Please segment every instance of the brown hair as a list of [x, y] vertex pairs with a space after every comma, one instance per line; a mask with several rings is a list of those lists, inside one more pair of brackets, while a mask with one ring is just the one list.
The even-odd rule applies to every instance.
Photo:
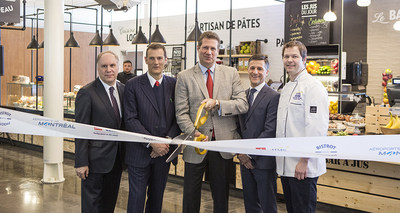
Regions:
[[129, 60], [125, 60], [123, 63], [123, 64], [128, 63], [130, 63], [132, 66], [132, 62]]
[[158, 43], [155, 43], [151, 44], [147, 47], [146, 52], [146, 58], [148, 54], [148, 50], [151, 49], [153, 50], [158, 49], [163, 49], [165, 59], [166, 57], [167, 59], [167, 55], [166, 50], [164, 45]]
[[219, 36], [214, 32], [210, 31], [205, 31], [207, 32], [202, 33], [198, 41], [198, 47], [201, 47], [203, 39], [205, 38], [210, 39], [214, 39], [218, 41], [217, 49], [218, 47], [219, 49], [220, 40]]
[[282, 57], [283, 57], [285, 49], [287, 48], [298, 47], [300, 54], [303, 60], [306, 58], [307, 54], [307, 49], [306, 47], [302, 42], [298, 41], [289, 41], [291, 42], [287, 42], [284, 46], [282, 50]]
[[102, 56], [106, 54], [111, 54], [116, 58], [117, 62], [119, 62], [119, 58], [114, 52], [110, 51], [106, 51], [99, 53], [97, 57], [97, 63], [98, 63]]
[[267, 55], [257, 54], [256, 55], [252, 55], [249, 60], [249, 65], [251, 61], [256, 60], [263, 60], [265, 63], [266, 70], [268, 70], [269, 66], [269, 62], [268, 57]]

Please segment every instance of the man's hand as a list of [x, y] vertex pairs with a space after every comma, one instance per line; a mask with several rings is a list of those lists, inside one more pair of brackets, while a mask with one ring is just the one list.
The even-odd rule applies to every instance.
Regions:
[[150, 155], [153, 158], [160, 157], [166, 155], [169, 151], [169, 144], [163, 144], [151, 143], [152, 151]]
[[[200, 132], [196, 130], [194, 136], [196, 137], [198, 137], [202, 134]], [[201, 141], [204, 142], [208, 141], [208, 136], [206, 136], [206, 138]]]
[[307, 176], [308, 159], [309, 158], [300, 158], [300, 159], [297, 165], [296, 166], [295, 172], [295, 176], [298, 180], [302, 180], [306, 178]]
[[237, 156], [241, 164], [247, 168], [248, 169], [254, 169], [254, 165], [253, 167], [250, 157], [245, 154], [238, 154]]
[[213, 99], [206, 99], [202, 101], [201, 104], [206, 103], [204, 109], [208, 111], [212, 110], [213, 109], [217, 106], [216, 103], [217, 105], [217, 100]]
[[76, 171], [77, 176], [82, 179], [84, 180], [88, 177], [89, 171], [89, 170], [88, 166], [82, 166], [84, 167], [79, 167], [75, 169]]

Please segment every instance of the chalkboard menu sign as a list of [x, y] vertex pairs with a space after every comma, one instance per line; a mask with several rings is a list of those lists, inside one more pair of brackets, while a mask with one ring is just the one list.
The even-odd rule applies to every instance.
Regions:
[[329, 0], [285, 0], [285, 41], [290, 41], [297, 40], [303, 42], [306, 46], [317, 45], [322, 45], [329, 44], [329, 22], [326, 22], [323, 18], [324, 14], [329, 10]]

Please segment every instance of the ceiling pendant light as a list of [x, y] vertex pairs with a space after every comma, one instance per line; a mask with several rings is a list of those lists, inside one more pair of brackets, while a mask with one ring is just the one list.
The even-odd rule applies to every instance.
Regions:
[[70, 37], [67, 42], [66, 42], [64, 47], [73, 48], [78, 48], [80, 47], [78, 43], [74, 37], [73, 34], [73, 32], [70, 32]]
[[119, 42], [117, 40], [113, 34], [112, 28], [111, 30], [110, 28], [110, 32], [106, 39], [104, 41], [103, 46], [120, 46]]
[[157, 23], [156, 28], [156, 29], [154, 33], [152, 34], [151, 39], [151, 43], [157, 43], [166, 44], [166, 42], [159, 29], [159, 25]]
[[93, 39], [90, 41], [89, 46], [101, 46], [102, 42], [99, 32], [99, 30], [96, 30], [96, 33]]
[[135, 37], [133, 38], [132, 43], [133, 44], [148, 44], [148, 41], [146, 37], [142, 31], [142, 26], [139, 26], [139, 31]]
[[35, 35], [33, 35], [33, 37], [30, 43], [28, 44], [27, 49], [33, 50], [37, 50], [39, 47], [39, 45], [35, 37]]
[[371, 4], [371, 0], [357, 0], [357, 5], [361, 7], [367, 7]]
[[393, 26], [394, 30], [399, 31], [400, 31], [400, 21], [396, 21], [394, 25]]
[[159, 6], [158, 0], [157, 1], [157, 21], [156, 28], [154, 32], [151, 36], [150, 41], [150, 43], [155, 43], [166, 44], [166, 42], [159, 29], [158, 18], [158, 4]]
[[328, 22], [332, 22], [337, 20], [337, 17], [335, 13], [331, 11], [331, 1], [329, 1], [329, 11], [326, 13], [325, 14], [323, 17], [324, 20]]
[[192, 31], [187, 38], [187, 41], [192, 42], [194, 42], [196, 39], [197, 36], [197, 41], [198, 41], [202, 33], [197, 23], [196, 23], [195, 27]]
[[45, 48], [44, 47], [44, 41], [40, 44], [39, 49]]

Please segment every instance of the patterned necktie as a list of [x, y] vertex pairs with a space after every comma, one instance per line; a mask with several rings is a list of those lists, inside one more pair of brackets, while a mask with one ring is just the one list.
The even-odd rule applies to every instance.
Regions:
[[155, 83], [155, 87], [156, 85], [158, 88], [159, 84], [159, 81], [156, 81]]
[[253, 102], [254, 96], [254, 94], [257, 90], [254, 88], [253, 87], [250, 91], [250, 93], [248, 97], [248, 101], [249, 107], [250, 108]]
[[210, 69], [207, 70], [208, 75], [206, 85], [208, 91], [209, 97], [210, 98], [214, 97], [213, 96], [213, 81], [211, 75]]
[[120, 123], [120, 113], [116, 99], [113, 93], [115, 89], [114, 87], [110, 87], [109, 90], [112, 103], [112, 106], [114, 110], [114, 112], [116, 116], [118, 123]]

